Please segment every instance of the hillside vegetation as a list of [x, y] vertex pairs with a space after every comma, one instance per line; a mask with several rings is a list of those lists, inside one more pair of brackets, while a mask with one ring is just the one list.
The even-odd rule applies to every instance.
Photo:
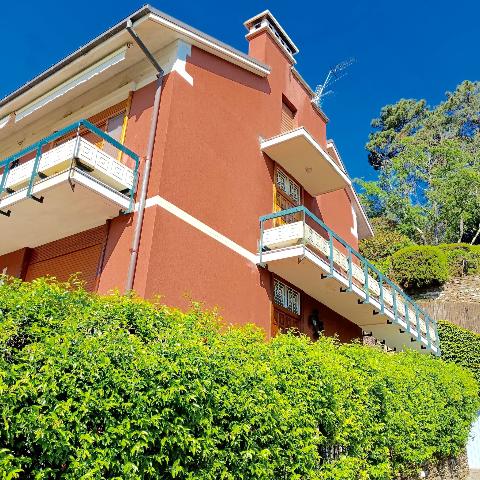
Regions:
[[340, 345], [333, 339], [322, 338], [314, 343], [303, 337], [282, 334], [267, 343], [255, 327], [225, 328], [213, 312], [205, 312], [196, 306], [186, 313], [135, 298], [116, 295], [102, 297], [87, 293], [80, 287], [40, 279], [30, 284], [11, 279], [0, 286], [0, 479], [104, 478], [117, 479], [390, 479], [399, 471], [416, 471], [425, 461], [457, 454], [465, 445], [472, 419], [478, 406], [478, 386], [469, 372], [428, 355], [411, 353], [391, 354], [358, 345]]
[[438, 325], [439, 334], [441, 341], [442, 354], [444, 359], [455, 363], [471, 371], [478, 383], [480, 384], [480, 334], [475, 333], [448, 322], [444, 321], [440, 321]]
[[384, 218], [377, 218], [372, 220], [375, 230], [375, 236], [361, 241], [359, 248], [360, 252], [383, 272], [407, 290], [440, 286], [451, 278], [480, 273], [480, 245], [473, 245], [460, 243], [433, 245], [417, 245], [405, 235], [401, 233], [394, 223]]

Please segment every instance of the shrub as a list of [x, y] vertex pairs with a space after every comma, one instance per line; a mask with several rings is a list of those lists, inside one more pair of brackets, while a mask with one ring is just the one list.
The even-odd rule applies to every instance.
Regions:
[[472, 372], [480, 385], [480, 335], [465, 329], [446, 321], [440, 321], [438, 324], [438, 330], [440, 339], [443, 359], [453, 362], [466, 368]]
[[423, 288], [441, 285], [449, 278], [449, 272], [446, 254], [440, 248], [431, 246], [414, 246], [412, 247], [406, 247], [393, 254], [390, 259], [390, 274], [401, 286], [407, 289]]
[[414, 245], [414, 242], [406, 236], [398, 231], [394, 223], [382, 217], [372, 219], [372, 223], [375, 233], [374, 237], [362, 240], [359, 245], [359, 250], [362, 255], [377, 266], [384, 274], [389, 270], [389, 259], [392, 254], [405, 247]]
[[442, 244], [438, 246], [446, 254], [450, 277], [451, 276], [460, 276], [480, 272], [480, 246], [477, 245], [473, 246], [469, 244], [456, 244]]
[[280, 335], [268, 343], [256, 327], [224, 328], [214, 313], [201, 311], [197, 306], [185, 313], [130, 296], [113, 295], [105, 297], [92, 295], [75, 286], [40, 279], [28, 284], [12, 279], [0, 286], [0, 471], [2, 478], [223, 479], [356, 479], [389, 479], [398, 473], [413, 470], [433, 458], [456, 455], [464, 447], [478, 402], [478, 386], [469, 372], [431, 356], [408, 352], [394, 355], [359, 345], [339, 345], [335, 339], [322, 338], [314, 343], [304, 337]]

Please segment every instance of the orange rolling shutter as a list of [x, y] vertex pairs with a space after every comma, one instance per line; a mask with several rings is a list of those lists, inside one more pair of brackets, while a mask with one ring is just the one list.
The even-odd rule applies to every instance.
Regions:
[[25, 281], [30, 281], [36, 278], [49, 275], [55, 277], [60, 281], [66, 281], [73, 274], [77, 274], [80, 279], [86, 282], [86, 289], [92, 291], [96, 288], [97, 272], [105, 238], [105, 226], [101, 226], [33, 249], [26, 275]]
[[296, 128], [295, 113], [285, 102], [282, 103], [281, 126], [281, 133], [285, 132], [290, 131]]

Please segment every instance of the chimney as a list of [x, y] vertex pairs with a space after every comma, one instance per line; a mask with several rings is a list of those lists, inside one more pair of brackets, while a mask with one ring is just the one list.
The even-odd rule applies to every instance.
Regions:
[[296, 62], [294, 57], [299, 51], [297, 47], [284, 30], [276, 19], [269, 10], [266, 10], [248, 20], [244, 24], [248, 32], [246, 37], [249, 42], [249, 54], [261, 61], [266, 61], [266, 55], [265, 48], [260, 48], [255, 44], [254, 40], [260, 37], [263, 32], [267, 33], [276, 43], [281, 50], [286, 56], [293, 66]]

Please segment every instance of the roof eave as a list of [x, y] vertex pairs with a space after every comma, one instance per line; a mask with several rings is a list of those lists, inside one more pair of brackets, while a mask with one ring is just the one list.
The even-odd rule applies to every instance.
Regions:
[[270, 74], [270, 67], [216, 39], [173, 18], [147, 4], [92, 40], [34, 78], [0, 100], [0, 108], [5, 106], [26, 92], [39, 84], [61, 70], [65, 67], [122, 31], [126, 28], [128, 19], [134, 23], [146, 16], [153, 14], [182, 28], [195, 35], [206, 42], [213, 43], [226, 50], [236, 57], [242, 60], [252, 68], [258, 70], [254, 73], [264, 76]]

